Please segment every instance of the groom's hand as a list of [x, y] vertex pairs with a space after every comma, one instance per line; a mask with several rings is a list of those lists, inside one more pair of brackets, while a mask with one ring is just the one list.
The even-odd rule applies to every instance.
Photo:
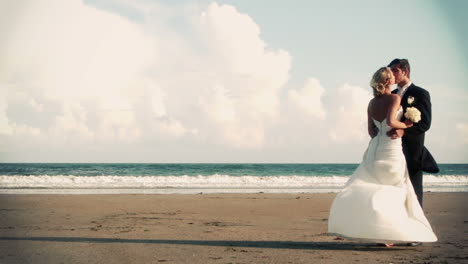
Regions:
[[392, 129], [386, 133], [391, 139], [395, 139], [400, 138], [404, 135], [404, 129]]

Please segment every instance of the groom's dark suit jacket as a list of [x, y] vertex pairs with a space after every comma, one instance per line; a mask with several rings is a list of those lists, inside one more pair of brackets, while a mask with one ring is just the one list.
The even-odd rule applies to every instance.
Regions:
[[[405, 129], [405, 133], [402, 139], [403, 149], [405, 155], [410, 176], [419, 171], [423, 171], [431, 173], [435, 173], [439, 172], [438, 166], [431, 154], [424, 146], [425, 132], [431, 127], [431, 107], [430, 94], [424, 89], [413, 84], [411, 84], [407, 89], [401, 101], [404, 113], [408, 107], [416, 107], [421, 113], [421, 119], [418, 123], [414, 123], [412, 127]], [[411, 105], [407, 102], [409, 97], [413, 97], [414, 99]], [[403, 122], [405, 118], [403, 114], [401, 121]], [[395, 89], [393, 93], [398, 92]]]

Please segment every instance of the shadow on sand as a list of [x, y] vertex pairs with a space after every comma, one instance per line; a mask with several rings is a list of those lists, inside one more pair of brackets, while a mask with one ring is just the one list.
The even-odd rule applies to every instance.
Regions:
[[30, 241], [53, 242], [89, 243], [131, 243], [154, 244], [190, 245], [203, 246], [239, 247], [262, 248], [287, 249], [323, 250], [345, 250], [364, 251], [395, 250], [403, 250], [403, 248], [397, 247], [386, 248], [378, 246], [374, 243], [339, 242], [309, 242], [287, 241], [242, 241], [220, 240], [169, 240], [147, 239], [130, 239], [108, 238], [67, 237], [0, 237], [0, 241]]

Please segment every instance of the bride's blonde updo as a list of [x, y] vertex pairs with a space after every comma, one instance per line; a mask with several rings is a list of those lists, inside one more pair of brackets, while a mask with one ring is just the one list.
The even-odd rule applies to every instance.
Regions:
[[390, 82], [392, 75], [390, 68], [386, 67], [381, 67], [380, 69], [375, 72], [370, 82], [370, 86], [373, 88], [373, 92], [374, 96], [378, 96], [383, 94], [386, 89], [391, 85]]

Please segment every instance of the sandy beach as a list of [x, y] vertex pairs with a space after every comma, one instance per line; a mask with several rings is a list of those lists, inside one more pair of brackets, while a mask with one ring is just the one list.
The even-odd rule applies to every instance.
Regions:
[[415, 247], [398, 246], [390, 248], [381, 248], [373, 244], [346, 240], [339, 240], [327, 235], [327, 221], [330, 205], [335, 194], [259, 194], [146, 195], [14, 195], [6, 194], [0, 195], [0, 263], [243, 263], [468, 263], [468, 193], [425, 193], [425, 213], [439, 239], [437, 243], [430, 243]]

